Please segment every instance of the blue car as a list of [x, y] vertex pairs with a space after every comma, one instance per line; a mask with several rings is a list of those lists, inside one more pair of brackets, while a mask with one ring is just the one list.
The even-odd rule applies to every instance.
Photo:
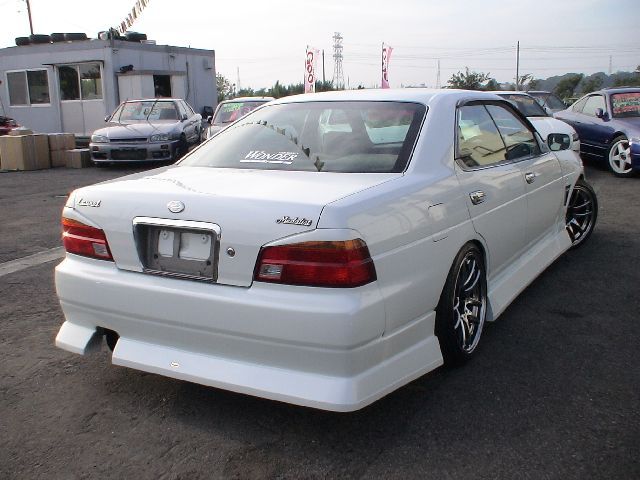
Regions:
[[581, 98], [570, 107], [554, 114], [555, 117], [569, 123], [578, 133], [580, 140], [580, 154], [587, 156], [607, 160], [610, 169], [614, 175], [621, 177], [629, 177], [640, 171], [640, 88], [623, 87], [605, 89], [591, 93]]

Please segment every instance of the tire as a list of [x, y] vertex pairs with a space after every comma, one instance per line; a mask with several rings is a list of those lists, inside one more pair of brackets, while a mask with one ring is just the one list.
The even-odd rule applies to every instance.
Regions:
[[127, 41], [134, 42], [140, 42], [146, 40], [147, 40], [147, 35], [143, 33], [133, 32], [126, 32], [125, 34], [125, 38]]
[[87, 35], [84, 33], [65, 33], [64, 35], [65, 41], [78, 41], [87, 40]]
[[46, 44], [51, 42], [51, 39], [49, 35], [35, 34], [33, 34], [29, 36], [30, 42], [33, 44]]
[[30, 40], [29, 37], [18, 37], [14, 39], [17, 46], [25, 46], [30, 44]]
[[628, 140], [625, 136], [621, 135], [613, 139], [610, 149], [607, 153], [607, 159], [609, 168], [615, 176], [626, 178], [634, 176], [635, 172], [632, 168], [631, 163], [630, 144]]
[[483, 254], [475, 244], [468, 243], [458, 253], [449, 272], [439, 303], [436, 309], [436, 320], [435, 331], [439, 340], [445, 364], [449, 366], [461, 365], [470, 359], [476, 350], [479, 342], [486, 318], [487, 300], [486, 267]]
[[50, 36], [52, 42], [54, 43], [58, 43], [66, 41], [65, 38], [65, 34], [63, 33], [52, 33]]
[[584, 179], [580, 178], [575, 184], [568, 202], [565, 220], [565, 225], [572, 242], [572, 249], [578, 248], [586, 242], [593, 232], [597, 220], [598, 210], [598, 203], [596, 194], [592, 187]]
[[184, 133], [180, 135], [180, 141], [177, 148], [176, 156], [176, 160], [178, 160], [188, 153], [189, 144]]

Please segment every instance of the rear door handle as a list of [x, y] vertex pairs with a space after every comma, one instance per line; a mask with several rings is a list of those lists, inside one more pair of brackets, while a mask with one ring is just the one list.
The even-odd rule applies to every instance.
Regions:
[[484, 202], [485, 200], [485, 193], [482, 191], [476, 191], [469, 193], [469, 195], [471, 202], [475, 205], [477, 205]]
[[529, 172], [525, 174], [525, 179], [528, 184], [532, 184], [535, 180], [536, 178], [536, 174], [532, 172]]

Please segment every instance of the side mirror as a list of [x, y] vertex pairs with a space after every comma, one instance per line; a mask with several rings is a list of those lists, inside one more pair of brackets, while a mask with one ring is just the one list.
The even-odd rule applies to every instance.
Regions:
[[187, 120], [188, 118], [187, 114], [185, 113], [181, 115], [180, 120], [183, 121]]
[[202, 114], [203, 118], [206, 118], [213, 115], [213, 108], [210, 106], [204, 106], [202, 109]]
[[604, 119], [606, 116], [606, 112], [601, 108], [597, 108], [595, 112], [596, 117], [602, 119]]
[[104, 120], [106, 123], [109, 122], [110, 118], [110, 115], [107, 115], [104, 119]]
[[568, 134], [552, 133], [547, 136], [547, 143], [551, 151], [557, 151], [566, 150], [570, 148], [571, 144], [571, 138]]
[[212, 124], [213, 116], [209, 115], [211, 116], [207, 116], [206, 121], [208, 122], [206, 123]]

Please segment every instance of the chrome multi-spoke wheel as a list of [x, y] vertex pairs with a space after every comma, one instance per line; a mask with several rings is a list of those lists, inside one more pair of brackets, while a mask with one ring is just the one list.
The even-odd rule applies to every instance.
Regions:
[[470, 251], [465, 256], [460, 266], [456, 281], [453, 314], [456, 320], [454, 328], [461, 350], [470, 354], [477, 346], [484, 323], [486, 307], [486, 297], [483, 284], [484, 272], [481, 259], [475, 251]]
[[627, 177], [634, 174], [631, 163], [631, 158], [630, 143], [626, 137], [621, 136], [614, 139], [608, 154], [609, 167], [616, 176]]
[[468, 244], [459, 253], [450, 272], [437, 309], [436, 332], [439, 338], [444, 359], [447, 363], [458, 364], [467, 360], [475, 350], [479, 342], [485, 321], [487, 308], [486, 279], [486, 274], [483, 256], [475, 245]]
[[581, 179], [576, 182], [567, 206], [566, 219], [566, 229], [572, 241], [572, 248], [577, 247], [585, 242], [593, 230], [597, 218], [598, 208], [597, 198], [591, 186]]

